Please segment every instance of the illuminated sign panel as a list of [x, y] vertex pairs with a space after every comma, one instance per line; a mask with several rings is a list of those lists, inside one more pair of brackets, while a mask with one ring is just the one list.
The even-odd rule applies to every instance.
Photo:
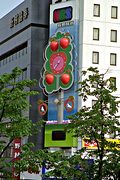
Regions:
[[[45, 50], [44, 57], [45, 61], [43, 69], [40, 73], [41, 75], [39, 83], [40, 87], [47, 96], [48, 93], [48, 121], [56, 123], [59, 119], [60, 110], [58, 114], [58, 109], [61, 109], [63, 116], [60, 121], [68, 121], [68, 117], [74, 113], [78, 112], [78, 91], [77, 93], [78, 85], [79, 77], [80, 77], [79, 73], [79, 69], [81, 61], [79, 59], [79, 26], [80, 28], [79, 21], [79, 1], [67, 1], [62, 4], [63, 0], [61, 3], [55, 3], [50, 6], [50, 25], [49, 40], [48, 45]], [[66, 133], [66, 140], [52, 140], [52, 132], [49, 138], [46, 133], [46, 137], [45, 147], [71, 147], [66, 142], [68, 142], [67, 135]], [[56, 99], [60, 100], [61, 105], [54, 103]], [[67, 42], [69, 45], [65, 48]], [[61, 41], [63, 40], [65, 41], [62, 44]], [[72, 142], [71, 145], [73, 147]]]
[[19, 161], [20, 160], [21, 146], [21, 138], [17, 138], [19, 139], [14, 139], [13, 144], [13, 158], [12, 162], [13, 160], [12, 174], [13, 179], [19, 180], [20, 178], [20, 174], [17, 173], [15, 167], [14, 166], [14, 162]]
[[77, 147], [77, 138], [73, 136], [74, 134], [74, 132], [65, 132], [64, 130], [67, 125], [68, 124], [50, 124], [48, 125], [49, 124], [45, 125], [45, 130], [44, 143], [44, 147]]
[[66, 139], [66, 135], [64, 131], [52, 131], [52, 140], [65, 140]]
[[72, 19], [72, 8], [73, 7], [69, 6], [68, 7], [57, 9], [54, 10], [53, 15], [53, 22], [56, 23], [66, 21], [68, 21]]
[[[97, 142], [95, 140], [91, 140], [87, 138], [88, 139], [83, 139], [82, 142], [82, 147], [86, 147], [86, 149], [97, 149], [98, 147], [97, 146]], [[112, 143], [116, 143], [115, 147], [119, 150], [120, 150], [120, 140], [118, 139], [106, 139], [107, 141]], [[106, 146], [106, 148], [107, 148], [107, 147]]]

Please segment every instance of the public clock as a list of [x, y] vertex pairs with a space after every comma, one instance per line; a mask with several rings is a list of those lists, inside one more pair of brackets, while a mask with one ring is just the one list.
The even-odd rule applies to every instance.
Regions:
[[65, 53], [63, 52], [58, 52], [60, 53], [55, 53], [51, 55], [50, 60], [50, 67], [53, 73], [56, 74], [61, 74], [63, 72], [66, 65], [66, 62], [67, 58]]

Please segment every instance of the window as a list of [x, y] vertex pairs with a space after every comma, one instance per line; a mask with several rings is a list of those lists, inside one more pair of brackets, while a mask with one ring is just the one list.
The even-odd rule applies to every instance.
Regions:
[[5, 151], [3, 155], [3, 157], [7, 157], [8, 158], [12, 157], [12, 146], [9, 146]]
[[99, 62], [99, 52], [93, 52], [92, 55], [92, 63], [94, 64], [98, 64]]
[[[20, 56], [20, 55], [24, 55], [25, 53], [24, 49], [27, 48], [27, 42], [26, 42], [22, 44], [9, 51], [4, 54], [0, 56], [0, 61], [5, 59], [8, 58], [10, 63], [12, 61], [15, 59], [17, 59], [19, 53], [19, 58]], [[12, 58], [9, 58], [10, 57]]]
[[23, 68], [22, 76], [22, 80], [28, 79], [27, 78], [27, 68], [25, 68], [24, 70]]
[[93, 28], [93, 40], [99, 40], [99, 28]]
[[116, 57], [117, 59], [117, 54], [113, 53], [110, 53], [110, 65], [112, 65], [116, 66], [116, 59], [117, 61]]
[[111, 30], [111, 42], [117, 42], [117, 30]]
[[111, 18], [117, 19], [118, 15], [118, 7], [114, 6], [112, 6], [111, 9]]
[[110, 83], [115, 89], [116, 87], [116, 77], [110, 77]]
[[96, 104], [97, 100], [92, 100], [92, 107]]
[[61, 131], [52, 131], [52, 140], [57, 140], [55, 141], [60, 140], [65, 140], [66, 138], [66, 133], [64, 131], [60, 130]]
[[12, 58], [12, 56], [9, 56], [9, 62], [11, 62]]
[[98, 4], [94, 4], [93, 11], [93, 16], [100, 17], [100, 5]]
[[27, 54], [27, 46], [25, 49], [25, 53]]
[[63, 0], [59, 0], [55, 1], [55, 3], [63, 2], [61, 1]]

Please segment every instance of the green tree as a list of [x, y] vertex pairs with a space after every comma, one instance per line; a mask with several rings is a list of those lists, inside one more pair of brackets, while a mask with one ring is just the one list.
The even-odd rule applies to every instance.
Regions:
[[[54, 170], [50, 172], [56, 177], [63, 177], [67, 179], [79, 179], [86, 180], [90, 179], [92, 180], [96, 179], [98, 180], [107, 179], [111, 179], [118, 180], [120, 176], [120, 148], [117, 147], [117, 143], [114, 141], [108, 141], [105, 136], [108, 135], [113, 139], [119, 139], [120, 130], [119, 111], [119, 103], [120, 105], [119, 97], [115, 96], [116, 88], [113, 79], [109, 78], [106, 78], [107, 72], [100, 74], [99, 69], [90, 67], [85, 71], [82, 72], [82, 80], [79, 84], [79, 88], [78, 90], [80, 98], [81, 96], [81, 100], [85, 104], [79, 108], [79, 111], [75, 114], [69, 117], [71, 121], [67, 128], [67, 131], [72, 131], [74, 128], [75, 136], [84, 140], [88, 138], [91, 142], [92, 141], [96, 142], [97, 148], [92, 150], [88, 150], [85, 148], [83, 148], [74, 154], [74, 156], [68, 157], [64, 157], [58, 161], [57, 166], [54, 166]], [[87, 101], [91, 97], [95, 100], [93, 106], [88, 105]], [[86, 152], [86, 156], [84, 158], [83, 156]], [[91, 160], [94, 156], [94, 161]], [[67, 168], [61, 168], [65, 166]], [[120, 145], [120, 139], [119, 142]]]
[[[8, 179], [8, 175], [9, 173], [11, 178], [11, 169], [12, 163], [10, 158], [5, 156], [6, 151], [11, 147], [14, 139], [19, 138], [23, 138], [27, 136], [31, 136], [32, 134], [33, 129], [36, 125], [32, 123], [32, 121], [28, 118], [27, 113], [29, 107], [30, 109], [29, 100], [29, 96], [32, 96], [37, 94], [37, 92], [32, 90], [32, 91], [29, 89], [35, 85], [35, 80], [25, 80], [19, 81], [19, 78], [22, 72], [22, 70], [18, 68], [16, 68], [9, 74], [4, 74], [0, 76], [0, 174], [1, 174]], [[30, 146], [26, 145], [27, 146], [29, 147]]]

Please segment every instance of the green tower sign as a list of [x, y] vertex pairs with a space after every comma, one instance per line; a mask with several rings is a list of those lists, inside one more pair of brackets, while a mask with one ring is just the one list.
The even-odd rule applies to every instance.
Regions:
[[44, 86], [47, 93], [50, 94], [59, 90], [59, 89], [66, 90], [72, 86], [73, 82], [73, 74], [72, 55], [72, 50], [73, 48], [72, 43], [72, 39], [69, 33], [56, 32], [55, 36], [54, 36], [49, 39], [49, 43], [47, 47], [46, 46], [45, 55], [44, 71], [43, 76], [43, 86]]

